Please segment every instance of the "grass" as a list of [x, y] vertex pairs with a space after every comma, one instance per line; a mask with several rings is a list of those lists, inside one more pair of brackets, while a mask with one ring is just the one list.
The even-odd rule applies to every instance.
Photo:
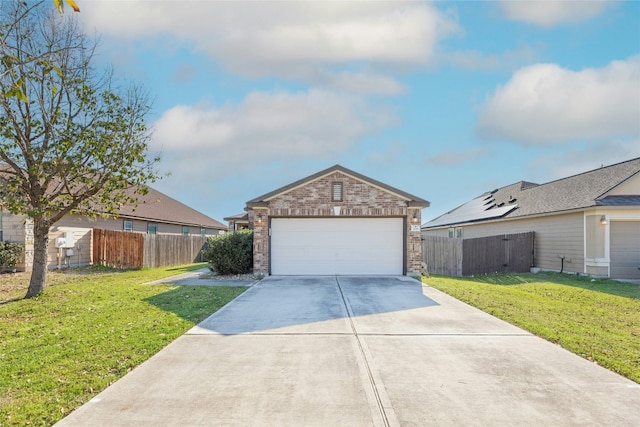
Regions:
[[539, 273], [535, 274], [501, 274], [470, 278], [456, 278], [436, 276], [423, 278], [423, 282], [452, 296], [545, 339], [559, 345], [572, 352], [620, 374], [636, 382], [640, 382], [640, 286], [635, 284], [555, 273]]
[[87, 401], [196, 324], [243, 292], [245, 288], [225, 287], [158, 285], [144, 285], [144, 283], [205, 266], [201, 264], [182, 267], [119, 272], [99, 268], [81, 269], [49, 274], [47, 287], [42, 295], [29, 300], [10, 300], [25, 295], [29, 275], [5, 275], [0, 278], [0, 300], [11, 301], [0, 304], [0, 425], [51, 425]]

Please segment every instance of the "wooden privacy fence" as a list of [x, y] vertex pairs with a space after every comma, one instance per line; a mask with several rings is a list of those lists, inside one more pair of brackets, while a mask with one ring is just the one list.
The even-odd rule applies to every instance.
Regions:
[[511, 272], [516, 273], [529, 272], [534, 263], [534, 232], [512, 234], [460, 240], [442, 237], [426, 236], [423, 241], [423, 260], [426, 264], [429, 273], [461, 277], [479, 274], [486, 274], [498, 272]]
[[95, 265], [101, 265], [116, 268], [143, 268], [144, 235], [139, 233], [117, 231], [94, 228], [92, 232], [93, 249], [92, 256], [92, 263]]
[[511, 272], [516, 273], [529, 272], [534, 263], [534, 232], [492, 236], [480, 238], [467, 239], [463, 240], [463, 276], [479, 274], [486, 274], [500, 272]]
[[435, 236], [425, 236], [423, 242], [423, 261], [427, 266], [427, 273], [458, 277], [462, 276], [462, 239], [457, 239]]
[[201, 251], [205, 246], [208, 238], [204, 236], [159, 235], [144, 235], [144, 267], [153, 268], [187, 264], [202, 261]]
[[201, 250], [206, 246], [207, 236], [156, 235], [99, 229], [93, 229], [93, 247], [92, 264], [101, 265], [117, 268], [163, 267], [186, 264], [202, 261]]

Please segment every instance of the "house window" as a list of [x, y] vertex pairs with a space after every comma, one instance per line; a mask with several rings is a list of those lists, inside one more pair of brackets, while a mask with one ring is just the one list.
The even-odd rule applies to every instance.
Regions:
[[124, 220], [123, 223], [123, 230], [131, 232], [133, 229], [133, 224], [131, 220]]
[[455, 237], [458, 239], [462, 239], [463, 233], [462, 234], [462, 229], [463, 228], [459, 227], [455, 229]]
[[333, 183], [332, 184], [332, 201], [342, 201], [343, 199], [343, 186], [342, 182], [335, 182]]
[[182, 226], [182, 235], [184, 236], [188, 236], [189, 234], [189, 227], [187, 226]]
[[448, 237], [450, 238], [454, 238], [454, 230], [453, 228], [449, 228], [448, 231]]
[[200, 234], [201, 236], [205, 236], [206, 234], [206, 229], [204, 228], [200, 228]]
[[157, 234], [157, 231], [158, 225], [154, 223], [148, 223], [147, 228], [147, 233], [150, 234]]

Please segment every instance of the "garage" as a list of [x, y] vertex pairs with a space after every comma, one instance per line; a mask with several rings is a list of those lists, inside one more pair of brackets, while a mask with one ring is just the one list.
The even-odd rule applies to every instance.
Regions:
[[404, 218], [271, 218], [271, 273], [277, 275], [297, 275], [301, 274], [322, 275], [396, 275], [403, 274], [405, 235]]
[[640, 221], [612, 221], [610, 225], [610, 274], [611, 278], [624, 279], [640, 279]]
[[420, 276], [422, 269], [421, 210], [429, 206], [428, 201], [339, 165], [334, 166], [295, 181], [248, 201], [245, 208], [249, 226], [253, 231], [253, 270], [254, 274], [277, 275], [403, 275]]

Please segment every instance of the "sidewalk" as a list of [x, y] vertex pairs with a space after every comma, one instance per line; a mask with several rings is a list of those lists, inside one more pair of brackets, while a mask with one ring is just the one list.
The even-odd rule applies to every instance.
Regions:
[[221, 276], [213, 276], [205, 278], [201, 277], [211, 273], [210, 269], [205, 267], [201, 269], [146, 283], [151, 285], [158, 284], [170, 284], [190, 286], [251, 286], [259, 280], [249, 278], [249, 275]]

